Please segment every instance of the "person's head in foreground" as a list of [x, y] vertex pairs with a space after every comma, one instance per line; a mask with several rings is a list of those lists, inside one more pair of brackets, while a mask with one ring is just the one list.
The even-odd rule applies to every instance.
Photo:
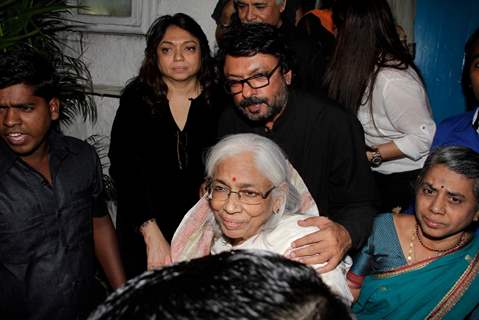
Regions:
[[262, 251], [243, 251], [239, 250], [226, 252], [172, 265], [158, 270], [147, 272], [129, 281], [125, 286], [114, 293], [90, 316], [90, 320], [99, 319], [209, 319], [305, 319], [350, 319], [346, 306], [330, 292], [313, 269], [275, 254]]
[[225, 137], [211, 149], [207, 156], [206, 163], [206, 171], [209, 183], [208, 188], [208, 199], [213, 213], [220, 230], [217, 230], [234, 245], [240, 244], [262, 231], [268, 232], [274, 229], [285, 213], [296, 213], [299, 206], [299, 195], [296, 189], [289, 180], [289, 170], [286, 158], [279, 146], [269, 139], [255, 134], [238, 134]]
[[428, 246], [436, 249], [453, 248], [455, 243], [459, 247], [468, 241], [471, 236], [471, 225], [479, 220], [479, 154], [465, 147], [451, 146], [433, 150], [426, 161], [418, 179], [416, 190], [416, 215], [418, 227], [418, 237]]
[[224, 35], [221, 49], [218, 55], [220, 63], [223, 67], [226, 89], [232, 96], [235, 105], [245, 117], [252, 121], [268, 123], [276, 120], [286, 106], [288, 99], [288, 88], [292, 80], [292, 62], [290, 53], [287, 48], [277, 29], [265, 24], [244, 24], [227, 31]]
[[46, 137], [53, 122], [60, 118], [60, 104], [56, 85], [54, 68], [44, 57], [26, 48], [20, 48], [16, 51], [5, 52], [0, 55], [0, 135], [10, 149], [25, 161], [43, 156], [47, 151]]

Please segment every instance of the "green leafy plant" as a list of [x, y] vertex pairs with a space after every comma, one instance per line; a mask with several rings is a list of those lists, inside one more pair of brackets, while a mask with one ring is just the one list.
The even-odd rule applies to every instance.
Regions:
[[[19, 46], [28, 46], [46, 56], [51, 60], [57, 71], [60, 89], [60, 98], [62, 105], [60, 121], [66, 125], [71, 124], [74, 118], [79, 114], [85, 121], [89, 119], [96, 122], [97, 114], [96, 106], [90, 94], [92, 90], [91, 76], [87, 67], [81, 59], [82, 51], [75, 55], [67, 52], [68, 47], [66, 39], [69, 34], [78, 30], [78, 24], [74, 24], [70, 19], [72, 10], [79, 7], [70, 5], [64, 0], [0, 0], [0, 51], [14, 50]], [[74, 52], [74, 50], [68, 50], [68, 52]]]

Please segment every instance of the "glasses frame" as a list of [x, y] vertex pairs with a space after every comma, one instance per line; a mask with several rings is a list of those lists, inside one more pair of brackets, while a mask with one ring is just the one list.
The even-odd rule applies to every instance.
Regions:
[[[262, 203], [260, 202], [254, 204], [250, 203], [247, 203], [243, 201], [240, 193], [246, 190], [242, 190], [234, 191], [232, 189], [227, 186], [223, 186], [228, 190], [226, 199], [222, 200], [215, 200], [216, 201], [226, 202], [226, 201], [230, 199], [231, 194], [233, 193], [237, 194], [238, 200], [240, 202], [243, 204], [252, 205], [256, 205]], [[257, 194], [264, 200], [267, 198], [276, 187], [276, 186], [273, 185], [270, 189], [264, 192], [261, 192], [253, 191]], [[208, 198], [209, 200], [213, 200], [212, 193], [213, 193], [212, 186], [213, 182], [209, 182], [208, 185]]]
[[[240, 93], [244, 90], [244, 84], [247, 83], [250, 88], [254, 89], [258, 89], [263, 88], [269, 85], [270, 85], [270, 79], [278, 69], [282, 63], [278, 62], [278, 64], [270, 71], [266, 73], [259, 73], [245, 79], [239, 80], [226, 80], [225, 84], [225, 88], [228, 93], [232, 95], [236, 95]], [[256, 79], [261, 77], [265, 77], [267, 81], [265, 85], [255, 86], [250, 83], [250, 80]], [[237, 84], [241, 84], [241, 90], [236, 91], [238, 92], [233, 92], [231, 86]]]

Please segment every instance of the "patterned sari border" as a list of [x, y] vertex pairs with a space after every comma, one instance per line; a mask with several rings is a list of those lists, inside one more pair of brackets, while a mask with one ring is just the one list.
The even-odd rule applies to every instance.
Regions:
[[479, 273], [479, 251], [471, 261], [469, 265], [458, 280], [456, 282], [441, 300], [438, 304], [429, 314], [426, 319], [442, 319], [456, 304], [462, 297], [476, 277]]
[[396, 268], [391, 270], [376, 274], [374, 274], [374, 277], [378, 279], [386, 279], [392, 277], [393, 277], [417, 270], [423, 268], [432, 262], [447, 255], [451, 254], [459, 250], [463, 249], [463, 247], [461, 247], [452, 250], [441, 256], [433, 257], [426, 259], [410, 265], [400, 266], [402, 267]]

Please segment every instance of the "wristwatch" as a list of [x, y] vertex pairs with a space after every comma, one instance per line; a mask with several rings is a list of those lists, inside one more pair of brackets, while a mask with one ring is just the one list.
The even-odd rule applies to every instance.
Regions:
[[383, 160], [383, 158], [377, 148], [372, 154], [370, 161], [371, 168], [372, 167], [378, 167], [382, 164]]

